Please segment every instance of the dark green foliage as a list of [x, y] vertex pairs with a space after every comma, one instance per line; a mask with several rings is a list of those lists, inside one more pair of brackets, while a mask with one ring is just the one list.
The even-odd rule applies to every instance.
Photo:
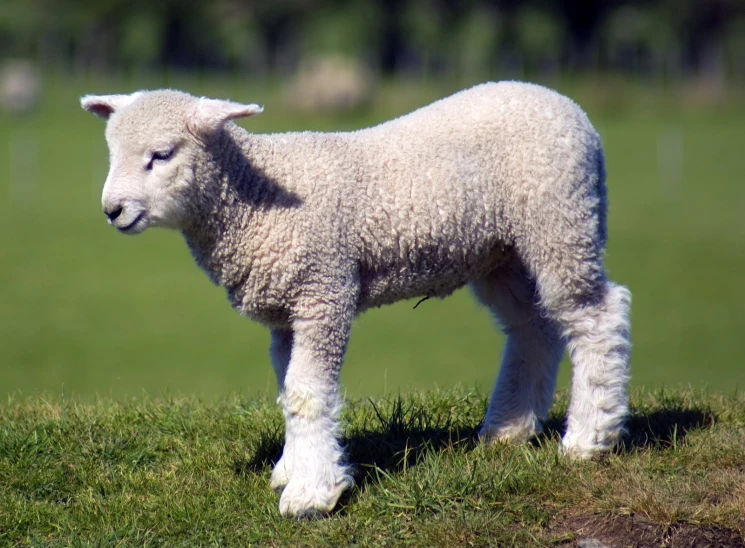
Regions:
[[557, 71], [621, 71], [652, 81], [670, 80], [673, 84], [692, 72], [719, 77], [724, 73], [742, 82], [744, 44], [738, 39], [745, 20], [741, 1], [699, 2], [692, 0], [665, 0], [622, 2], [501, 1], [479, 2], [405, 0], [381, 2], [372, 0], [323, 0], [252, 2], [167, 0], [155, 4], [141, 0], [94, 2], [90, 0], [4, 0], [0, 7], [0, 52], [10, 56], [36, 59], [48, 66], [96, 71], [126, 70], [141, 73], [147, 70], [190, 69], [251, 70], [252, 74], [285, 73], [306, 53], [331, 52], [355, 55], [389, 74], [394, 72], [445, 78], [459, 73], [486, 79], [498, 71], [506, 76], [528, 74], [549, 76]]

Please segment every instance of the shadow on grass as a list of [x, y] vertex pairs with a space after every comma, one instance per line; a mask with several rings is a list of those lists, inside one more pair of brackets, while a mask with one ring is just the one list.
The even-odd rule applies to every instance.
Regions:
[[439, 453], [457, 447], [470, 451], [478, 441], [478, 425], [471, 426], [457, 423], [451, 414], [435, 414], [422, 405], [411, 402], [406, 403], [400, 398], [396, 398], [389, 409], [381, 410], [371, 402], [375, 415], [373, 428], [363, 427], [346, 438], [346, 446], [350, 461], [355, 464], [355, 475], [358, 485], [378, 481], [379, 471], [395, 473], [417, 464], [430, 452]]
[[265, 468], [274, 466], [281, 456], [284, 442], [284, 431], [280, 428], [275, 429], [266, 429], [262, 431], [258, 437], [258, 441], [253, 448], [253, 453], [249, 459], [238, 458], [233, 462], [232, 469], [237, 475], [242, 476], [253, 474], [260, 474]]
[[646, 412], [637, 412], [633, 411], [627, 424], [627, 433], [619, 446], [619, 452], [627, 452], [639, 449], [674, 449], [684, 442], [687, 435], [693, 431], [711, 428], [717, 420], [716, 414], [708, 407], [687, 407], [677, 404], [673, 406]]
[[[455, 426], [450, 415], [435, 415], [422, 404], [406, 402], [401, 398], [397, 398], [382, 411], [370, 400], [374, 415], [360, 427], [352, 428], [342, 442], [345, 447], [348, 462], [353, 465], [355, 481], [359, 486], [377, 480], [378, 471], [396, 472], [419, 463], [424, 456], [431, 451], [440, 452], [451, 447], [465, 445], [469, 450], [476, 445], [478, 428]], [[273, 467], [282, 455], [283, 443], [283, 430], [263, 431], [253, 449], [253, 455], [247, 459], [235, 459], [232, 468], [237, 475], [261, 473], [266, 467]]]
[[[613, 451], [617, 454], [622, 454], [640, 450], [662, 450], [673, 449], [684, 443], [687, 435], [693, 431], [711, 428], [717, 420], [716, 414], [707, 406], [687, 405], [679, 400], [663, 402], [661, 407], [652, 409], [645, 408], [639, 409], [632, 406], [630, 415], [626, 423], [626, 433]], [[544, 424], [544, 432], [539, 439], [560, 439], [566, 431], [564, 415], [550, 417]]]
[[[471, 426], [456, 423], [451, 414], [441, 415], [435, 414], [423, 404], [396, 398], [381, 410], [371, 400], [374, 416], [360, 427], [353, 428], [344, 440], [348, 460], [354, 467], [356, 483], [361, 486], [379, 481], [380, 472], [395, 473], [417, 464], [430, 452], [440, 453], [458, 446], [470, 452], [478, 442], [479, 425]], [[690, 432], [710, 428], [718, 418], [710, 408], [687, 404], [679, 400], [666, 400], [650, 408], [632, 408], [627, 424], [627, 433], [615, 449], [616, 455], [641, 450], [668, 450], [681, 446]], [[273, 466], [281, 457], [283, 445], [283, 433], [281, 429], [264, 431], [259, 437], [251, 458], [235, 460], [233, 467], [236, 474], [261, 473], [265, 468]], [[563, 413], [551, 415], [544, 423], [544, 431], [533, 443], [540, 447], [546, 440], [559, 440], [565, 431], [565, 417]]]

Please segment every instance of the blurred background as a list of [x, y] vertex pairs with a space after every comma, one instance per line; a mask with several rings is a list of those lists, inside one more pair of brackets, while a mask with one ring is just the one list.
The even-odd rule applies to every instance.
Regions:
[[[241, 124], [252, 132], [356, 129], [395, 117], [454, 91], [486, 80], [519, 79], [545, 84], [573, 98], [588, 112], [606, 148], [610, 199], [610, 242], [606, 260], [612, 278], [633, 291], [633, 384], [656, 388], [683, 385], [732, 393], [745, 384], [745, 169], [745, 2], [738, 0], [555, 1], [355, 0], [192, 1], [183, 0], [1, 0], [0, 5], [0, 394], [26, 395], [40, 391], [83, 398], [193, 393], [208, 399], [231, 393], [272, 393], [276, 386], [268, 358], [268, 331], [233, 313], [223, 294], [195, 266], [179, 234], [152, 230], [137, 238], [122, 236], [106, 224], [99, 196], [108, 168], [103, 122], [79, 109], [78, 96], [87, 93], [126, 93], [142, 88], [173, 87], [200, 94], [266, 105], [265, 113]], [[342, 377], [350, 395], [368, 395], [462, 384], [490, 392], [504, 339], [465, 290], [446, 300], [402, 303], [368, 313], [357, 320]], [[559, 385], [566, 387], [570, 368], [564, 362]]]

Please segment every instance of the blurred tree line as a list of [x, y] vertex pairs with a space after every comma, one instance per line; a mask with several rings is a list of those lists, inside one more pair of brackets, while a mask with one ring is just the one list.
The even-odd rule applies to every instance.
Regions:
[[43, 66], [83, 72], [92, 71], [186, 69], [246, 70], [259, 74], [284, 74], [293, 70], [304, 56], [336, 51], [358, 57], [383, 74], [409, 73], [485, 77], [496, 75], [620, 71], [638, 77], [674, 79], [692, 74], [739, 80], [745, 75], [745, 0], [638, 0], [634, 2], [573, 0], [524, 1], [498, 0], [483, 2], [472, 0], [217, 0], [211, 1], [167, 0], [0, 0], [0, 58], [31, 58]]

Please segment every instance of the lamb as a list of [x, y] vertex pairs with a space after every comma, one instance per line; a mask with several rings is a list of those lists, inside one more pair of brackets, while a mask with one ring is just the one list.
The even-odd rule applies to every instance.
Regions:
[[444, 297], [466, 284], [502, 325], [507, 341], [499, 374], [480, 433], [482, 441], [523, 441], [538, 433], [552, 401], [559, 361], [567, 347], [573, 364], [572, 390], [562, 450], [571, 457], [586, 458], [610, 449], [622, 433], [627, 409], [630, 292], [608, 280], [603, 263], [607, 207], [604, 160], [600, 139], [582, 110], [570, 100], [541, 86], [512, 82], [482, 84], [375, 127], [347, 133], [250, 134], [232, 121], [262, 113], [261, 106], [197, 97], [173, 90], [138, 92], [128, 95], [84, 96], [82, 107], [107, 120], [106, 137], [110, 151], [110, 170], [103, 189], [102, 205], [110, 223], [124, 234], [138, 234], [154, 225], [181, 231], [198, 265], [225, 291], [234, 309], [271, 329], [271, 355], [287, 430], [284, 450], [271, 475], [271, 487], [281, 491], [279, 505], [282, 515], [301, 516], [329, 513], [353, 481], [339, 441], [339, 374], [353, 318], [366, 309], [413, 297]]

